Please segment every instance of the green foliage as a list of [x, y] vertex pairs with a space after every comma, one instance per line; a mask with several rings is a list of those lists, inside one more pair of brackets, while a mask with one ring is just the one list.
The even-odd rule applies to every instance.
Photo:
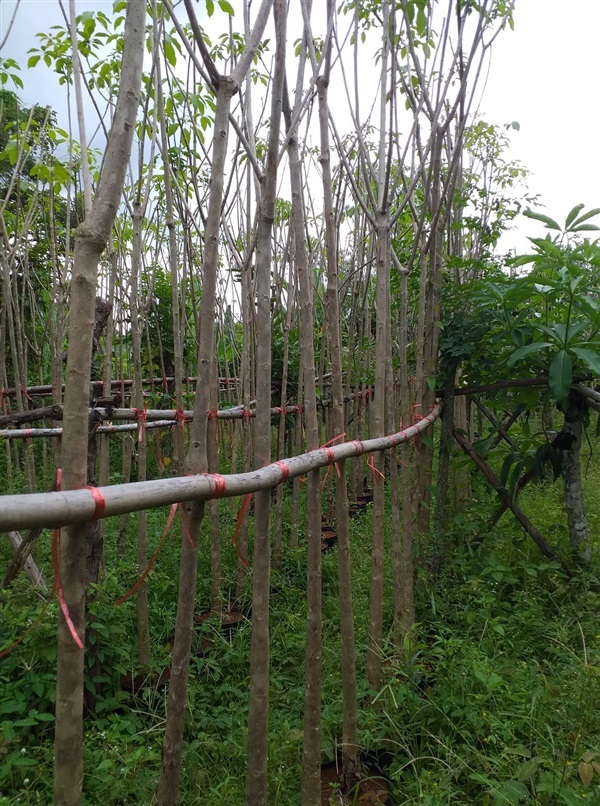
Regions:
[[518, 346], [507, 359], [508, 367], [526, 359], [530, 372], [548, 372], [551, 397], [559, 404], [565, 404], [574, 374], [590, 372], [600, 376], [600, 302], [597, 290], [600, 286], [600, 246], [595, 242], [573, 240], [572, 236], [580, 232], [598, 228], [591, 224], [581, 223], [598, 214], [600, 210], [593, 210], [579, 217], [583, 205], [578, 205], [567, 216], [564, 229], [547, 216], [529, 212], [528, 217], [544, 222], [548, 228], [558, 230], [561, 234], [555, 239], [531, 239], [535, 247], [535, 254], [518, 257], [512, 263], [516, 266], [534, 264], [531, 273], [508, 286], [503, 296], [503, 304], [512, 314], [514, 320], [509, 332], [512, 342]]
[[440, 343], [444, 363], [459, 362], [463, 379], [471, 384], [484, 384], [508, 378], [547, 375], [550, 397], [559, 404], [563, 405], [575, 377], [591, 373], [600, 376], [600, 245], [579, 237], [582, 222], [597, 214], [595, 210], [578, 217], [582, 207], [578, 205], [567, 217], [564, 230], [550, 218], [536, 213], [528, 216], [559, 228], [561, 234], [554, 239], [531, 239], [535, 249], [534, 253], [516, 257], [509, 262], [514, 269], [531, 264], [531, 271], [526, 275], [510, 279], [488, 263], [484, 280], [474, 280], [458, 285], [448, 282], [444, 288], [445, 315]]

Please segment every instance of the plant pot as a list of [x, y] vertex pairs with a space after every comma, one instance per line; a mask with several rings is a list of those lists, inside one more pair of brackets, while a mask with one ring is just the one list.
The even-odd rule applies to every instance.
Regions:
[[201, 625], [216, 616], [220, 618], [220, 629], [222, 633], [226, 638], [230, 639], [233, 633], [239, 629], [244, 624], [249, 621], [249, 616], [238, 610], [234, 609], [229, 609], [218, 613], [211, 611], [203, 611], [193, 617], [196, 624]]
[[328, 547], [331, 547], [337, 543], [337, 532], [330, 527], [322, 528], [322, 540], [326, 543]]
[[340, 792], [342, 769], [341, 764], [334, 761], [321, 766], [321, 806], [350, 806], [350, 804], [358, 806], [373, 806], [390, 803], [390, 788], [389, 781], [384, 777], [369, 771], [367, 766], [364, 770], [364, 776], [355, 789], [342, 799]]
[[166, 666], [161, 673], [146, 674], [142, 673], [138, 674], [131, 673], [120, 676], [120, 685], [121, 689], [135, 695], [139, 694], [144, 688], [151, 688], [160, 691], [164, 689], [170, 678], [170, 667]]

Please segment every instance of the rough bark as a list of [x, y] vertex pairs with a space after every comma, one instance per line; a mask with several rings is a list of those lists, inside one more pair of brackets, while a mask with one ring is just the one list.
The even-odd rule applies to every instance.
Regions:
[[562, 469], [562, 475], [565, 505], [567, 516], [572, 559], [577, 565], [588, 565], [591, 561], [591, 548], [588, 535], [588, 528], [584, 502], [579, 456], [581, 445], [585, 407], [584, 400], [579, 393], [572, 391], [564, 415], [564, 424], [561, 434], [571, 439], [565, 440], [567, 447], [563, 450]]

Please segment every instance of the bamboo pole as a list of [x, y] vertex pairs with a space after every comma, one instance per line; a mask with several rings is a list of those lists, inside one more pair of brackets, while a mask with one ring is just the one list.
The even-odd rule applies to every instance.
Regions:
[[96, 517], [108, 517], [181, 502], [204, 501], [214, 497], [232, 497], [271, 488], [287, 478], [293, 479], [312, 470], [325, 467], [341, 460], [388, 449], [407, 442], [426, 430], [438, 419], [443, 405], [440, 400], [427, 416], [410, 427], [391, 435], [367, 440], [355, 440], [308, 452], [246, 473], [225, 475], [203, 474], [94, 488], [96, 492], [83, 488], [57, 492], [0, 496], [0, 533], [15, 530], [31, 529], [40, 526], [51, 528], [88, 522]]

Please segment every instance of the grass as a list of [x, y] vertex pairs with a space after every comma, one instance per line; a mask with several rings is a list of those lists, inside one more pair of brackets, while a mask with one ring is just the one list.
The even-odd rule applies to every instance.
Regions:
[[[417, 595], [418, 624], [412, 644], [401, 649], [386, 645], [385, 684], [370, 707], [364, 672], [370, 580], [370, 506], [352, 522], [352, 556], [362, 744], [386, 765], [396, 804], [600, 804], [600, 743], [600, 585], [600, 462], [594, 456], [585, 479], [590, 534], [595, 539], [595, 566], [568, 582], [506, 514], [476, 551], [472, 539], [483, 529], [496, 500], [475, 477], [470, 508], [453, 521], [449, 538], [457, 547], [439, 576], [420, 579]], [[129, 516], [127, 554], [115, 557], [116, 518], [106, 522], [107, 575], [97, 589], [93, 614], [103, 675], [89, 683], [101, 689], [96, 715], [85, 722], [85, 804], [151, 804], [155, 798], [165, 714], [165, 694], [149, 684], [135, 699], [119, 690], [119, 676], [135, 666], [135, 605], [132, 599], [117, 609], [113, 603], [135, 581], [135, 516]], [[212, 622], [201, 627], [215, 642], [208, 655], [192, 659], [182, 778], [182, 802], [215, 806], [244, 804], [245, 753], [250, 635], [249, 623], [227, 640]], [[0, 803], [49, 803], [51, 799], [56, 602], [51, 603], [36, 629], [0, 665]], [[306, 575], [305, 558], [303, 549], [287, 549], [271, 580], [271, 708], [269, 746], [270, 803], [291, 806], [300, 803]], [[336, 550], [323, 560], [323, 758], [334, 759], [341, 732], [340, 648]], [[175, 528], [149, 578], [152, 646], [157, 671], [170, 661], [168, 640], [174, 628], [179, 534]], [[525, 489], [520, 503], [551, 543], [569, 556], [559, 482]], [[19, 635], [41, 607], [23, 576], [0, 599], [0, 647]], [[236, 554], [230, 543], [234, 520], [227, 502], [222, 502], [224, 592], [234, 586]], [[198, 611], [208, 606], [210, 573], [207, 532], [203, 533], [199, 560]], [[158, 543], [167, 515], [167, 509], [149, 513], [150, 550]], [[50, 578], [48, 540], [43, 540], [36, 558]], [[391, 605], [386, 605], [385, 624], [391, 627]], [[0, 562], [9, 558], [2, 543]]]

